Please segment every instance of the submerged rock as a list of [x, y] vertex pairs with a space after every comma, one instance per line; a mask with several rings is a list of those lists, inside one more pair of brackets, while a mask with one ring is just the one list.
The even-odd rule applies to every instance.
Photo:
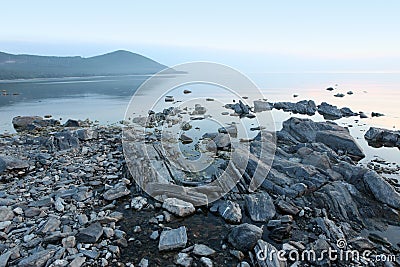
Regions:
[[400, 131], [394, 131], [381, 128], [374, 127], [370, 127], [370, 129], [366, 132], [364, 136], [366, 140], [377, 145], [383, 145], [392, 147], [396, 147], [400, 148]]

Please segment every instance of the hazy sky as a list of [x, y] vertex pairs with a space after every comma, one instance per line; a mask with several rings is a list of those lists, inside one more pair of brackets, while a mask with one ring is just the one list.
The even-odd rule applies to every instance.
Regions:
[[394, 0], [347, 0], [325, 1], [318, 0], [268, 1], [173, 1], [94, 1], [14, 0], [1, 2], [0, 29], [0, 51], [15, 53], [27, 53], [59, 55], [77, 55], [90, 56], [118, 49], [126, 49], [143, 54], [166, 64], [176, 64], [183, 61], [198, 60], [216, 61], [241, 66], [265, 66], [269, 70], [272, 65], [308, 70], [328, 69], [333, 70], [345, 69], [392, 70], [400, 70], [400, 0]]

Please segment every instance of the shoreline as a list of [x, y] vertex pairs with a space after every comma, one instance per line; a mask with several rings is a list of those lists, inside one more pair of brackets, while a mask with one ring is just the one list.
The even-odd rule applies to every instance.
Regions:
[[[341, 126], [304, 119], [292, 118], [284, 122], [283, 130], [277, 132], [277, 150], [271, 170], [260, 188], [255, 193], [247, 192], [245, 180], [240, 180], [242, 187], [229, 193], [222, 199], [212, 204], [200, 207], [188, 213], [182, 213], [181, 206], [166, 207], [140, 190], [128, 171], [123, 154], [121, 128], [117, 126], [95, 126], [88, 122], [70, 121], [70, 127], [57, 125], [44, 127], [35, 131], [1, 137], [0, 158], [5, 159], [6, 167], [2, 174], [1, 191], [1, 211], [4, 216], [1, 223], [6, 248], [2, 255], [6, 255], [10, 266], [36, 260], [50, 263], [59, 262], [83, 262], [102, 265], [122, 263], [128, 267], [130, 263], [141, 266], [164, 266], [171, 263], [184, 262], [203, 264], [250, 266], [267, 263], [256, 258], [256, 253], [266, 241], [277, 250], [290, 247], [300, 251], [307, 249], [320, 250], [327, 246], [335, 247], [337, 240], [344, 238], [352, 248], [360, 250], [370, 249], [376, 254], [398, 255], [399, 245], [375, 233], [385, 231], [390, 224], [399, 227], [400, 187], [395, 181], [386, 179], [376, 173], [373, 166], [361, 167], [352, 164], [354, 156], [360, 155], [356, 148], [348, 155], [339, 149], [330, 149], [328, 139], [337, 136], [337, 140], [348, 140], [347, 147], [355, 141]], [[172, 230], [184, 227], [187, 241], [178, 239], [177, 247], [171, 251], [160, 250], [160, 235], [170, 235], [175, 238]], [[301, 125], [307, 125], [316, 130], [315, 135], [309, 131], [303, 132]], [[256, 151], [261, 143], [256, 140], [250, 143]], [[337, 262], [338, 266], [346, 266], [351, 262]], [[327, 130], [331, 131], [328, 137], [322, 133]], [[173, 245], [166, 241], [161, 247]], [[183, 205], [191, 206], [189, 201]], [[209, 229], [203, 227], [209, 223]]]

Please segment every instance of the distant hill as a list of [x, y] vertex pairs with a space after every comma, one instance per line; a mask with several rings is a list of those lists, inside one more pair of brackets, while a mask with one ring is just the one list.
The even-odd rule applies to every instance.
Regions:
[[119, 50], [108, 54], [85, 58], [79, 56], [69, 57], [44, 56], [30, 55], [17, 55], [0, 52], [0, 80], [18, 79], [41, 78], [79, 77], [94, 76], [124, 75], [133, 74], [153, 74], [168, 67], [141, 55], [127, 51]]

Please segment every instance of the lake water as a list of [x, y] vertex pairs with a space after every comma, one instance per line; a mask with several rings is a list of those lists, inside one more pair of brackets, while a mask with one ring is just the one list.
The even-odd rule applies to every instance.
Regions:
[[[384, 113], [385, 117], [362, 119], [354, 117], [341, 119], [335, 122], [345, 126], [351, 125], [350, 131], [369, 156], [361, 162], [366, 162], [375, 157], [380, 157], [396, 164], [400, 164], [400, 151], [396, 148], [375, 148], [368, 146], [363, 137], [364, 133], [371, 125], [391, 129], [400, 129], [400, 74], [392, 73], [277, 73], [251, 73], [247, 75], [256, 83], [268, 101], [291, 101], [295, 102], [305, 99], [313, 99], [318, 105], [323, 101], [342, 107], [350, 107], [354, 112], [362, 111], [369, 115], [372, 111]], [[38, 115], [43, 116], [48, 114], [65, 122], [68, 118], [97, 120], [100, 124], [108, 124], [117, 123], [123, 119], [130, 99], [136, 90], [148, 77], [141, 75], [80, 78], [48, 79], [41, 79], [14, 81], [0, 81], [0, 92], [4, 90], [8, 95], [0, 95], [0, 132], [14, 132], [11, 122], [12, 118], [19, 115]], [[282, 121], [286, 120], [292, 114], [273, 110], [273, 116], [276, 129], [280, 129]], [[209, 98], [224, 93], [213, 89], [208, 92]], [[345, 93], [344, 98], [333, 97], [337, 93]], [[316, 115], [311, 118], [317, 120], [323, 120], [322, 116]], [[324, 89], [331, 86], [336, 89], [331, 92]], [[173, 79], [173, 76], [165, 76], [158, 79]], [[180, 100], [184, 98], [183, 93], [182, 96], [177, 96], [175, 100]], [[352, 95], [345, 94], [350, 90], [355, 94]], [[301, 115], [295, 115], [299, 117], [309, 117]], [[294, 98], [294, 94], [299, 96]]]

